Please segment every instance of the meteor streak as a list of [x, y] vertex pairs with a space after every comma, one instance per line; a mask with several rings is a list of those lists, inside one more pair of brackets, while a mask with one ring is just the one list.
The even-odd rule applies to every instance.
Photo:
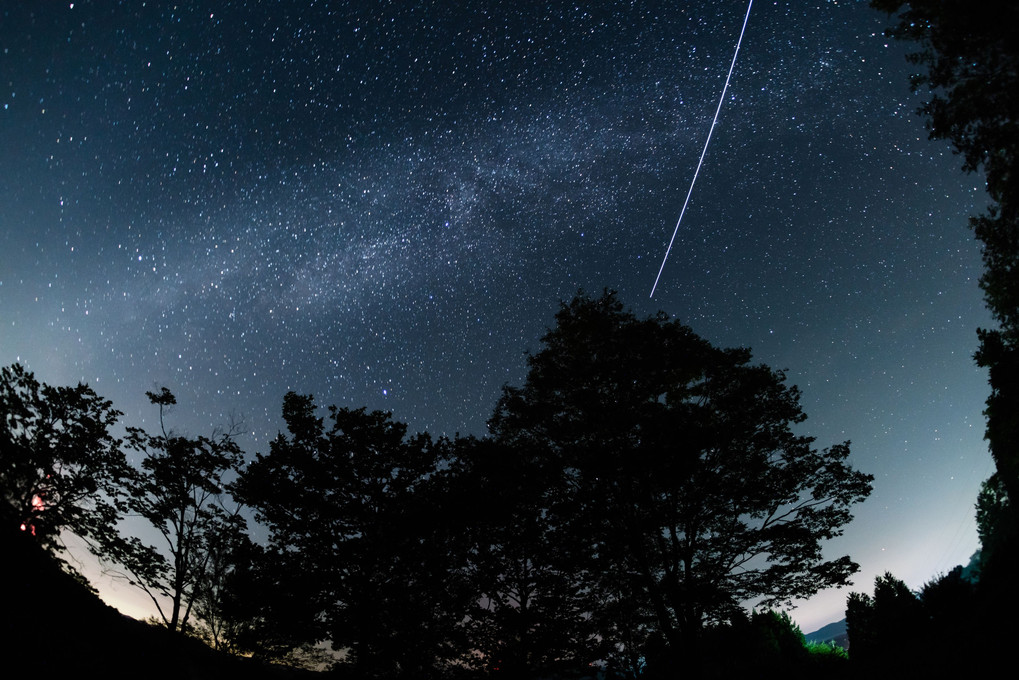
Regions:
[[735, 65], [750, 14], [753, 0], [750, 0], [728, 73], [722, 91], [714, 117], [695, 171], [677, 222], [649, 297], [653, 297], [673, 245], [681, 223], [686, 211], [691, 195], [706, 154], [716, 124]]

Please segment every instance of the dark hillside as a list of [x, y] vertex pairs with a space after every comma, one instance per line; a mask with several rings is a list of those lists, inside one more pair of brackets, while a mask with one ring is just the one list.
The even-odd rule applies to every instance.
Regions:
[[20, 532], [4, 531], [0, 539], [2, 570], [6, 575], [0, 600], [0, 666], [5, 672], [27, 672], [36, 677], [153, 678], [194, 679], [234, 677], [277, 679], [307, 677], [317, 674], [262, 663], [218, 653], [196, 640], [179, 638], [165, 631], [122, 615], [61, 570], [51, 557]]

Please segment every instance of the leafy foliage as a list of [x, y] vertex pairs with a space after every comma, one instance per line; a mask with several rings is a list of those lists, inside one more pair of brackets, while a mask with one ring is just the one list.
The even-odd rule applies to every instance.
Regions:
[[[238, 493], [268, 528], [270, 558], [285, 568], [290, 578], [312, 586], [308, 601], [313, 604], [319, 639], [329, 639], [336, 650], [343, 650], [349, 670], [363, 677], [420, 676], [430, 673], [449, 654], [455, 628], [467, 606], [457, 600], [456, 575], [449, 572], [444, 542], [433, 519], [436, 509], [424, 499], [443, 447], [426, 436], [406, 437], [406, 425], [392, 421], [388, 413], [329, 407], [329, 428], [316, 413], [313, 398], [290, 393], [284, 399], [283, 415], [290, 435], [281, 434], [272, 442], [269, 455], [258, 455], [238, 484]], [[450, 614], [449, 607], [462, 607], [458, 614]]]
[[847, 651], [833, 642], [807, 642], [806, 647], [807, 653], [815, 658], [820, 657], [822, 658], [827, 657], [835, 658], [841, 660], [848, 660], [849, 656]]
[[204, 615], [199, 607], [214, 606], [220, 647], [234, 653], [273, 663], [309, 669], [322, 669], [335, 659], [316, 644], [323, 636], [315, 598], [315, 585], [297, 577], [289, 565], [272, 552], [243, 536], [224, 553], [209, 561], [222, 564], [215, 569], [222, 574], [214, 584], [209, 578], [202, 582], [202, 590], [214, 585], [213, 600], [206, 604], [204, 591], [196, 607], [197, 612], [207, 627], [200, 632], [207, 641], [211, 641], [216, 632], [209, 617]]
[[1014, 28], [1019, 19], [1019, 6], [1011, 0], [987, 0], [976, 7], [960, 0], [872, 0], [871, 6], [897, 16], [897, 22], [887, 33], [918, 47], [908, 58], [924, 70], [913, 77], [913, 89], [928, 87], [931, 97], [918, 111], [927, 123], [931, 138], [948, 140], [962, 157], [965, 171], [983, 170], [992, 204], [987, 211], [971, 219], [971, 226], [983, 246], [984, 273], [980, 282], [988, 308], [1000, 327], [978, 331], [981, 345], [976, 355], [978, 364], [989, 369], [991, 393], [987, 401], [987, 437], [1002, 483], [1012, 496], [1019, 495], [1019, 334], [1019, 194], [1019, 41], [1015, 41]]
[[87, 386], [55, 387], [40, 382], [20, 365], [15, 364], [0, 371], [0, 415], [4, 419], [0, 428], [0, 516], [5, 526], [17, 527], [34, 537], [35, 541], [53, 553], [61, 552], [60, 532], [66, 530], [84, 539], [92, 551], [104, 558], [130, 553], [132, 547], [116, 530], [125, 509], [124, 484], [133, 479], [133, 472], [121, 448], [121, 442], [109, 434], [121, 413]]
[[[282, 405], [286, 428], [245, 471], [233, 428], [198, 438], [167, 430], [164, 417], [177, 400], [168, 389], [146, 394], [161, 414], [158, 433], [127, 428], [127, 446], [144, 454], [139, 469], [131, 468], [108, 430], [119, 414], [87, 388], [51, 392], [15, 368], [4, 372], [4, 492], [9, 499], [80, 499], [66, 515], [8, 513], [44, 538], [59, 528], [81, 527], [86, 535], [119, 537], [115, 524], [125, 510], [148, 521], [162, 543], [146, 546], [136, 537], [111, 539], [102, 556], [120, 563], [131, 581], [150, 595], [165, 629], [195, 634], [216, 649], [313, 668], [329, 660], [320, 643], [331, 642], [346, 673], [359, 678], [408, 678], [487, 674], [513, 679], [577, 676], [603, 661], [614, 675], [651, 678], [668, 674], [680, 662], [689, 673], [809, 666], [802, 636], [787, 615], [744, 612], [748, 599], [769, 607], [846, 581], [857, 568], [848, 557], [825, 560], [819, 546], [851, 520], [850, 507], [869, 495], [871, 478], [848, 466], [848, 443], [818, 452], [811, 438], [792, 431], [803, 419], [797, 388], [786, 386], [784, 373], [753, 363], [746, 349], [718, 349], [664, 314], [639, 320], [607, 292], [597, 301], [581, 295], [561, 309], [521, 388], [506, 387], [490, 423], [492, 437], [434, 441], [426, 434], [413, 436], [387, 413], [331, 406], [322, 418], [312, 397], [288, 393]], [[249, 507], [268, 533], [266, 545], [251, 541], [239, 510], [227, 511], [227, 493]], [[699, 653], [722, 648], [744, 638], [746, 668], [721, 653], [699, 666]]]
[[766, 610], [736, 615], [729, 622], [706, 627], [702, 642], [704, 650], [700, 677], [724, 679], [740, 677], [771, 678], [786, 680], [797, 678], [835, 678], [846, 677], [848, 673], [848, 656], [846, 651], [834, 645], [819, 643], [807, 643], [799, 627], [786, 612]]
[[237, 604], [233, 601], [237, 595], [234, 584], [238, 577], [237, 570], [245, 568], [241, 562], [253, 556], [250, 540], [244, 532], [246, 524], [239, 512], [227, 516], [207, 534], [204, 544], [204, 572], [197, 576], [193, 590], [193, 611], [200, 623], [197, 627], [200, 637], [215, 649], [239, 652], [237, 641], [248, 621], [233, 615]]
[[1012, 207], [1017, 195], [1014, 165], [1019, 149], [1019, 100], [1016, 96], [1018, 49], [1015, 44], [1013, 27], [1019, 16], [1019, 8], [1008, 0], [986, 0], [976, 12], [973, 6], [959, 0], [872, 0], [872, 6], [889, 14], [898, 13], [897, 24], [888, 31], [895, 38], [913, 42], [919, 49], [907, 58], [925, 70], [912, 77], [913, 88], [929, 88], [932, 96], [918, 111], [926, 120], [932, 139], [948, 139], [963, 157], [965, 170], [974, 171], [982, 168], [987, 175], [989, 193], [995, 201], [1005, 201]]
[[[236, 514], [227, 512], [222, 503], [225, 476], [240, 469], [242, 454], [234, 439], [236, 432], [231, 430], [217, 433], [210, 437], [189, 437], [166, 431], [164, 420], [164, 410], [177, 402], [174, 396], [165, 386], [159, 394], [146, 393], [152, 403], [159, 406], [161, 431], [153, 436], [138, 428], [128, 428], [128, 445], [144, 454], [141, 471], [128, 499], [132, 512], [145, 519], [161, 537], [164, 552], [150, 551], [154, 558], [142, 563], [130, 562], [125, 564], [130, 580], [149, 595], [167, 628], [172, 631], [185, 631], [210, 560], [220, 543], [242, 527]], [[165, 600], [169, 600], [169, 610], [165, 609]]]
[[859, 674], [877, 674], [881, 677], [959, 677], [975, 672], [993, 657], [987, 645], [989, 628], [980, 625], [989, 611], [981, 601], [973, 584], [962, 577], [962, 566], [929, 582], [918, 592], [911, 591], [904, 582], [888, 573], [875, 579], [874, 596], [852, 592], [847, 601], [847, 626], [850, 642], [850, 657]]
[[739, 612], [741, 603], [757, 597], [765, 607], [812, 594], [822, 587], [845, 584], [857, 567], [848, 557], [824, 560], [819, 543], [838, 534], [851, 517], [849, 507], [869, 495], [871, 478], [847, 465], [848, 443], [817, 452], [811, 438], [793, 433], [792, 426], [803, 421], [798, 389], [784, 385], [784, 375], [763, 365], [751, 365], [747, 349], [716, 349], [685, 326], [662, 315], [642, 320], [625, 310], [612, 292], [596, 300], [580, 295], [558, 311], [555, 328], [543, 338], [544, 349], [529, 358], [529, 372], [523, 388], [507, 388], [490, 423], [495, 439], [518, 450], [537, 450], [546, 461], [543, 482], [550, 486], [545, 518], [560, 536], [582, 537], [563, 542], [575, 567], [602, 575], [588, 586], [610, 602], [618, 592], [631, 620], [651, 627], [658, 640], [670, 650], [693, 653], [696, 636], [706, 622], [726, 620]]
[[995, 556], [1015, 540], [1016, 527], [1011, 521], [1011, 504], [1000, 475], [995, 473], [981, 484], [976, 503], [976, 519], [978, 535], [981, 544], [980, 559], [980, 567], [982, 575], [992, 565]]
[[[976, 4], [953, 0], [871, 0], [871, 6], [897, 16], [887, 34], [908, 42], [917, 50], [907, 57], [922, 70], [911, 79], [914, 89], [927, 88], [930, 96], [918, 113], [924, 118], [932, 139], [946, 139], [963, 158], [963, 170], [983, 173], [991, 203], [987, 210], [969, 220], [982, 249], [984, 269], [980, 282], [987, 306], [998, 327], [978, 330], [980, 346], [975, 356], [978, 365], [988, 369], [991, 390], [986, 402], [986, 435], [997, 473], [982, 487], [978, 503], [978, 523], [983, 546], [978, 593], [979, 607], [967, 614], [975, 619], [994, 620], [1019, 602], [1019, 591], [1014, 576], [1019, 560], [1019, 513], [1007, 499], [1019, 496], [1019, 275], [1019, 45], [1014, 36], [1019, 13], [1019, 4], [1009, 0], [990, 0]], [[973, 633], [959, 633], [968, 640]]]
[[458, 440], [454, 481], [458, 491], [457, 504], [467, 512], [471, 522], [462, 528], [468, 541], [465, 563], [467, 577], [479, 602], [471, 609], [466, 627], [470, 644], [476, 652], [474, 667], [506, 677], [544, 677], [577, 669], [603, 657], [604, 650], [590, 613], [596, 606], [589, 584], [592, 578], [590, 570], [570, 559], [566, 543], [571, 538], [557, 529], [547, 512], [553, 488], [548, 484], [539, 451], [505, 446], [493, 440]]
[[847, 604], [847, 629], [850, 640], [853, 659], [866, 667], [883, 669], [909, 662], [898, 657], [899, 647], [909, 648], [919, 642], [918, 626], [923, 617], [921, 600], [906, 584], [889, 573], [876, 577], [873, 597], [864, 593], [851, 592]]

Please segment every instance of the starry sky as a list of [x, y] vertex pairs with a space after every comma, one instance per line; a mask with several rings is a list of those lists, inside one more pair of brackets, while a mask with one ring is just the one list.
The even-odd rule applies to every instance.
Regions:
[[[416, 432], [483, 434], [502, 385], [523, 383], [526, 351], [537, 351], [561, 299], [610, 287], [640, 316], [664, 309], [719, 346], [750, 346], [758, 360], [783, 369], [803, 391], [804, 431], [822, 447], [850, 439], [855, 466], [875, 475], [875, 491], [829, 554], [851, 554], [862, 566], [855, 588], [870, 591], [874, 576], [889, 570], [914, 587], [968, 559], [977, 546], [972, 507], [979, 484], [993, 469], [982, 435], [986, 377], [972, 362], [977, 327], [990, 323], [977, 284], [982, 267], [966, 219], [987, 203], [981, 176], [965, 175], [946, 144], [930, 142], [915, 109], [923, 99], [909, 91], [905, 49], [882, 36], [887, 19], [860, 0], [759, 0], [754, 4], [728, 92], [683, 223], [653, 300], [649, 294], [707, 136], [746, 10], [743, 0], [535, 2], [39, 2], [9, 0], [0, 9], [0, 363], [21, 362], [49, 384], [88, 383], [125, 413], [124, 424], [154, 427], [156, 415], [143, 393], [165, 385], [179, 397], [170, 424], [201, 435], [238, 413], [245, 418], [244, 450], [266, 452], [287, 390], [314, 394], [319, 403], [386, 409]], [[806, 632], [843, 616], [846, 590], [820, 594], [792, 612]]]

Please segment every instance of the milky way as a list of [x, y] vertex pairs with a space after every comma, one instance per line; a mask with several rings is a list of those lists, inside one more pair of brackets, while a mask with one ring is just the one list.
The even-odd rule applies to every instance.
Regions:
[[[803, 389], [808, 432], [821, 447], [852, 439], [854, 465], [876, 475], [875, 492], [831, 553], [849, 553], [863, 565], [859, 588], [887, 569], [914, 586], [966, 559], [976, 545], [971, 508], [979, 482], [990, 473], [981, 413], [987, 379], [972, 364], [976, 327], [988, 323], [977, 286], [979, 256], [965, 221], [987, 201], [978, 178], [963, 175], [948, 148], [927, 141], [901, 50], [881, 36], [885, 18], [859, 2], [758, 2], [697, 187], [654, 301], [645, 297], [708, 129], [745, 7], [742, 2], [469, 2], [469, 9], [411, 0], [391, 3], [4, 3], [0, 34], [0, 362], [21, 361], [48, 383], [88, 382], [125, 412], [125, 424], [153, 425], [143, 392], [164, 384], [179, 396], [173, 426], [204, 433], [236, 412], [245, 415], [247, 452], [262, 451], [280, 426], [279, 409], [286, 390], [315, 394], [318, 402], [386, 409], [418, 431], [482, 434], [502, 385], [523, 382], [526, 350], [536, 350], [560, 300], [609, 287], [641, 315], [663, 308], [718, 345], [745, 345]], [[805, 629], [841, 616], [845, 592], [820, 597], [797, 613]]]

